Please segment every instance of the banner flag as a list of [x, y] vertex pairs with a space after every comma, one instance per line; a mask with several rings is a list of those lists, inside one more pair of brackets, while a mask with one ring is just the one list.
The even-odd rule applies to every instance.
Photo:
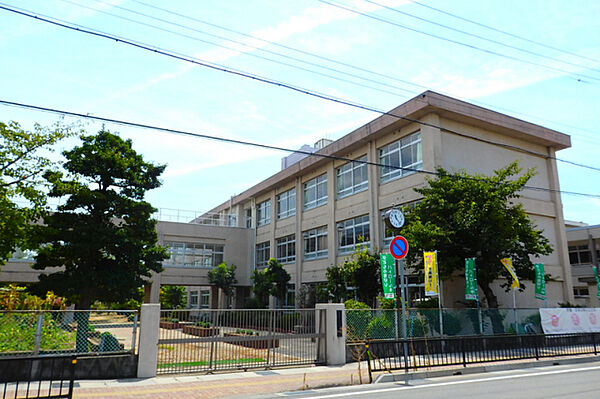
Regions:
[[512, 263], [512, 260], [509, 258], [504, 258], [500, 260], [500, 261], [511, 275], [513, 279], [511, 287], [514, 290], [519, 289], [520, 287], [519, 281]]
[[592, 266], [593, 271], [597, 286], [597, 296], [599, 300], [600, 298], [600, 278], [598, 273], [598, 269], [596, 266]]
[[424, 258], [425, 278], [424, 288], [426, 296], [436, 296], [439, 294], [438, 289], [438, 282], [437, 261], [436, 252], [424, 252], [423, 254]]
[[478, 295], [477, 280], [476, 271], [475, 258], [466, 258], [465, 261], [465, 300], [478, 300]]
[[381, 278], [383, 290], [384, 297], [387, 299], [395, 299], [396, 275], [395, 276], [394, 257], [390, 254], [380, 254], [380, 258]]
[[535, 275], [535, 297], [538, 299], [545, 300], [546, 298], [545, 274], [544, 267], [544, 263], [534, 263]]

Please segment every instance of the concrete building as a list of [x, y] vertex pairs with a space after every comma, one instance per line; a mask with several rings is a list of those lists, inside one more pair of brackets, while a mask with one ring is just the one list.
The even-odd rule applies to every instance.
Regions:
[[[418, 171], [433, 171], [439, 166], [451, 171], [465, 170], [469, 173], [489, 174], [515, 160], [524, 168], [535, 168], [537, 173], [528, 185], [550, 190], [524, 190], [520, 201], [529, 215], [549, 240], [554, 249], [553, 253], [538, 260], [553, 278], [547, 285], [548, 305], [574, 300], [573, 288], [555, 157], [555, 152], [570, 146], [570, 136], [436, 93], [427, 91], [333, 142], [325, 140], [304, 148], [321, 156], [292, 155], [282, 161], [282, 170], [188, 223], [158, 222], [159, 243], [170, 246], [172, 257], [164, 263], [165, 271], [154, 276], [146, 291], [148, 301], [157, 302], [160, 285], [188, 285], [188, 302], [195, 307], [215, 307], [224, 300], [208, 284], [208, 270], [222, 261], [236, 264], [238, 284], [234, 306], [239, 306], [250, 293], [250, 275], [255, 268], [263, 268], [270, 257], [277, 258], [291, 275], [287, 305], [293, 305], [294, 292], [302, 285], [325, 282], [327, 267], [342, 263], [360, 239], [373, 248], [386, 248], [391, 238], [391, 232], [385, 229], [381, 214], [393, 206], [408, 205], [420, 199], [413, 189], [424, 185], [426, 175]], [[464, 296], [464, 279], [459, 277], [443, 283], [444, 306], [457, 306]], [[25, 275], [17, 276], [28, 263], [15, 261], [4, 266], [0, 273], [0, 281], [32, 280], [39, 272], [29, 269]], [[530, 283], [528, 290], [518, 296], [517, 307], [538, 307], [545, 304], [533, 297], [533, 287]], [[422, 285], [415, 276], [408, 276], [411, 299], [422, 296]], [[512, 307], [512, 298], [497, 285], [495, 289], [501, 306]], [[362, 160], [392, 166], [383, 168], [335, 158]]]
[[574, 303], [586, 307], [600, 307], [600, 301], [598, 298], [598, 287], [593, 273], [592, 266], [600, 267], [600, 225], [587, 225], [568, 223], [566, 233], [568, 241], [568, 247], [573, 283]]
[[[470, 173], [489, 174], [515, 160], [524, 168], [535, 168], [537, 173], [528, 185], [549, 189], [545, 191], [524, 190], [520, 201], [529, 215], [549, 240], [554, 249], [553, 254], [539, 258], [553, 278], [547, 285], [549, 305], [574, 300], [561, 201], [555, 157], [555, 152], [570, 146], [570, 136], [436, 93], [427, 91], [317, 151], [321, 156], [309, 156], [301, 159], [210, 211], [215, 214], [234, 214], [241, 223], [252, 229], [255, 243], [255, 267], [263, 267], [269, 257], [278, 258], [292, 276], [292, 288], [325, 281], [326, 267], [341, 263], [361, 237], [373, 248], [385, 248], [390, 238], [382, 221], [382, 213], [393, 206], [406, 205], [419, 200], [419, 195], [412, 190], [424, 184], [426, 175], [411, 170], [433, 171], [439, 166], [451, 171], [464, 170]], [[463, 280], [456, 279], [444, 284], [444, 306], [455, 306], [463, 297]], [[517, 307], [537, 307], [544, 304], [533, 297], [533, 286], [518, 296]], [[330, 157], [340, 157], [386, 164], [409, 169], [403, 170], [348, 162]], [[512, 306], [512, 298], [498, 287], [496, 291], [502, 306]], [[416, 281], [412, 296], [418, 296], [418, 282]]]

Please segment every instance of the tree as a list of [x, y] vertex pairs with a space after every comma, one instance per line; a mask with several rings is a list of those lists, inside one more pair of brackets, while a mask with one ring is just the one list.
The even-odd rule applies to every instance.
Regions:
[[162, 309], [180, 309], [185, 306], [186, 302], [185, 293], [186, 295], [185, 287], [181, 286], [164, 286], [160, 288], [159, 300]]
[[224, 262], [211, 269], [208, 273], [208, 277], [210, 284], [222, 290], [226, 297], [230, 297], [233, 293], [234, 286], [237, 282], [235, 275], [236, 267], [237, 266], [233, 264], [229, 266]]
[[268, 262], [267, 267], [263, 270], [256, 270], [253, 272], [252, 279], [254, 284], [252, 289], [262, 306], [266, 306], [268, 301], [268, 296], [271, 295], [278, 299], [282, 303], [287, 292], [287, 284], [291, 278], [289, 274], [277, 260], [271, 257]]
[[155, 209], [143, 199], [146, 191], [160, 186], [159, 176], [165, 168], [145, 162], [142, 157], [133, 150], [131, 140], [125, 140], [103, 129], [96, 136], [81, 136], [83, 144], [63, 153], [66, 159], [64, 166], [65, 172], [46, 172], [44, 176], [51, 185], [50, 197], [66, 197], [66, 202], [58, 207], [57, 211], [44, 216], [44, 224], [36, 227], [32, 243], [39, 248], [33, 268], [43, 270], [49, 267], [65, 267], [62, 271], [40, 276], [37, 290], [51, 289], [59, 295], [66, 297], [80, 309], [88, 309], [94, 300], [113, 302], [126, 300], [135, 296], [139, 288], [145, 283], [144, 278], [162, 270], [161, 262], [167, 257], [166, 249], [157, 246], [156, 221], [150, 218]]
[[[533, 279], [534, 273], [532, 258], [552, 253], [552, 249], [548, 241], [528, 217], [521, 204], [515, 202], [520, 196], [520, 192], [535, 172], [531, 169], [523, 174], [516, 161], [496, 171], [493, 176], [469, 175], [464, 171], [453, 175], [440, 167], [436, 180], [428, 180], [428, 187], [414, 189], [423, 196], [423, 200], [407, 215], [407, 224], [401, 231], [411, 244], [408, 258], [408, 265], [420, 265], [416, 270], [421, 270], [423, 250], [437, 250], [440, 275], [442, 279], [448, 279], [456, 272], [464, 272], [464, 258], [476, 258], [478, 283], [490, 308], [498, 308], [498, 300], [491, 287], [493, 281], [504, 276], [510, 283], [502, 285], [508, 290], [512, 278], [499, 261], [503, 258], [511, 258], [519, 279]], [[494, 331], [502, 331], [501, 318], [493, 317]]]
[[73, 128], [58, 122], [53, 127], [43, 127], [36, 124], [33, 131], [26, 131], [16, 122], [11, 122], [7, 124], [0, 122], [0, 266], [4, 264], [18, 247], [23, 248], [25, 239], [33, 222], [39, 219], [46, 205], [46, 198], [44, 191], [45, 181], [42, 177], [43, 173], [51, 167], [52, 163], [47, 157], [40, 155], [40, 150], [51, 151], [51, 146], [57, 142], [73, 133]]

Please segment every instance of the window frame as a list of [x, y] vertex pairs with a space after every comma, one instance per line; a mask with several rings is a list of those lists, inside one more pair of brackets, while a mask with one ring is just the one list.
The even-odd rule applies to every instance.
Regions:
[[[309, 180], [303, 184], [303, 209], [306, 211], [327, 204], [328, 200], [327, 189], [327, 172], [314, 178]], [[309, 190], [314, 190], [315, 191], [314, 196], [315, 198], [309, 201], [307, 199]], [[319, 192], [322, 191], [321, 195], [319, 198]]]
[[[255, 256], [256, 254], [255, 263], [256, 269], [258, 269], [266, 267], [270, 258], [270, 241], [267, 241], [256, 244], [256, 251]], [[262, 253], [262, 257], [258, 255]], [[265, 255], [266, 252], [266, 257]]]
[[256, 205], [257, 213], [257, 227], [266, 226], [264, 225], [270, 224], [271, 218], [271, 199], [266, 199], [268, 200], [263, 201]]
[[[364, 245], [368, 247], [370, 246], [370, 224], [369, 215], [367, 214], [337, 222], [336, 224], [338, 235], [338, 245], [337, 249], [339, 254], [345, 254], [354, 250], [359, 245]], [[346, 230], [351, 232], [352, 243], [343, 245], [342, 244]], [[357, 235], [357, 230], [362, 231], [362, 235]], [[363, 241], [358, 241], [361, 236], [363, 237]], [[366, 237], [364, 234], [366, 230]], [[364, 239], [368, 238], [368, 240]]]
[[[336, 195], [338, 199], [344, 198], [351, 195], [364, 191], [368, 189], [368, 171], [366, 162], [368, 157], [365, 155], [353, 161], [349, 162], [336, 169]], [[345, 173], [350, 176], [350, 186], [346, 188], [340, 189], [340, 178], [343, 178]], [[357, 183], [356, 178], [362, 174], [364, 174], [364, 180]]]
[[[303, 260], [312, 260], [324, 258], [328, 257], [328, 236], [327, 225], [311, 229], [303, 232]], [[314, 240], [314, 251], [307, 252], [307, 245], [310, 240]], [[324, 248], [319, 247], [319, 237], [324, 237]]]
[[[296, 248], [295, 250], [296, 243], [296, 239], [295, 234], [285, 236], [276, 239], [276, 260], [282, 264], [288, 264], [295, 263], [296, 259]], [[280, 256], [280, 249], [283, 249], [285, 256]], [[290, 248], [292, 253], [290, 255]]]
[[[177, 241], [166, 241], [162, 244], [165, 245], [170, 256], [169, 258], [163, 261], [162, 265], [166, 267], [179, 267], [208, 269], [213, 268], [224, 261], [225, 244], [200, 243]], [[183, 259], [180, 263], [175, 261], [179, 258]], [[193, 259], [191, 262], [187, 262], [188, 257]], [[197, 257], [201, 260], [196, 260]]]
[[[294, 216], [296, 213], [296, 188], [294, 187], [276, 196], [277, 202], [277, 216], [278, 220], [284, 219], [288, 217]], [[281, 205], [284, 200], [286, 204], [286, 209], [283, 213], [281, 210]]]
[[[379, 163], [386, 166], [379, 166], [379, 175], [380, 183], [384, 183], [389, 182], [414, 173], [412, 170], [408, 171], [401, 168], [409, 168], [419, 170], [423, 170], [422, 136], [420, 131], [416, 131], [378, 149], [379, 155]], [[411, 163], [403, 164], [402, 157], [402, 151], [410, 148], [412, 158], [413, 146], [416, 146], [416, 161], [411, 159]], [[397, 157], [398, 164], [396, 165], [390, 162], [392, 157]]]

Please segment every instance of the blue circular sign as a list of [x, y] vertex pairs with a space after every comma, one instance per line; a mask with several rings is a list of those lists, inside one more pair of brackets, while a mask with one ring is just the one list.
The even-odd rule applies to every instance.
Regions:
[[392, 256], [396, 259], [403, 259], [407, 254], [409, 249], [409, 245], [406, 239], [402, 236], [398, 236], [393, 238], [390, 244], [390, 252]]

